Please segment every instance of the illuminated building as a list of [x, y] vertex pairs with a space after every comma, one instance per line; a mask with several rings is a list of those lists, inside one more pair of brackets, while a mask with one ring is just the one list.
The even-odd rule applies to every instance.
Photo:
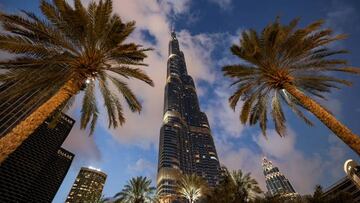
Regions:
[[268, 190], [268, 194], [272, 196], [279, 196], [285, 198], [289, 198], [289, 199], [297, 197], [298, 195], [295, 191], [293, 187], [287, 178], [279, 171], [278, 167], [273, 166], [272, 162], [266, 159], [268, 158], [264, 157], [262, 162], [263, 172], [265, 176], [266, 182], [266, 186]]
[[344, 170], [346, 174], [347, 175], [326, 189], [322, 197], [326, 200], [330, 200], [335, 197], [340, 193], [346, 193], [350, 195], [353, 199], [354, 202], [360, 202], [360, 187], [359, 183], [360, 177], [360, 167], [355, 161], [351, 160], [347, 160], [344, 165]]
[[159, 195], [164, 199], [173, 200], [176, 193], [176, 185], [178, 178], [181, 174], [190, 174], [194, 173], [206, 180], [210, 186], [214, 186], [219, 183], [220, 166], [217, 154], [207, 118], [206, 114], [200, 110], [199, 103], [194, 82], [191, 76], [187, 74], [187, 69], [183, 52], [179, 49], [179, 43], [174, 32], [172, 32], [169, 44], [169, 49], [167, 65], [167, 77], [165, 89], [163, 117], [163, 123], [160, 131], [159, 152], [158, 165], [157, 188]]
[[75, 122], [74, 120], [64, 114], [63, 114], [57, 124], [54, 128], [49, 128], [48, 126], [50, 119], [46, 121], [32, 134], [4, 161], [0, 167], [0, 202], [51, 202], [60, 186], [72, 162], [74, 155], [60, 147], [70, 132]]
[[66, 200], [66, 203], [71, 203], [90, 202], [94, 202], [100, 198], [101, 198], [102, 191], [106, 180], [107, 176], [105, 173], [98, 169], [92, 167], [86, 168], [87, 167], [82, 167], [72, 187]]

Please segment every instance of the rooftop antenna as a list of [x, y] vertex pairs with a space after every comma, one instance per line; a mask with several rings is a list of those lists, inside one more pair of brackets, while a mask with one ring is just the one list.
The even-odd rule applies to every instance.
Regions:
[[171, 28], [171, 37], [174, 39], [176, 39], [176, 36], [174, 23], [172, 23], [171, 26], [170, 30]]

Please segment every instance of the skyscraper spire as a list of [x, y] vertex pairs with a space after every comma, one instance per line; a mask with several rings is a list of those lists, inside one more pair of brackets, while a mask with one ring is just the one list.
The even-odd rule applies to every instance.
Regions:
[[271, 161], [269, 161], [264, 155], [262, 162], [263, 172], [265, 176], [266, 182], [266, 186], [268, 190], [268, 193], [272, 196], [276, 196], [278, 195], [282, 197], [288, 198], [292, 198], [298, 196], [294, 189], [287, 178], [279, 171], [278, 167], [274, 167]]
[[176, 37], [175, 26], [173, 22], [171, 25], [171, 34], [170, 32], [172, 39], [176, 39]]
[[158, 192], [162, 200], [168, 198], [167, 202], [171, 202], [176, 195], [176, 185], [179, 175], [184, 174], [196, 174], [208, 182], [210, 186], [215, 186], [219, 181], [220, 166], [217, 155], [206, 114], [201, 111], [194, 82], [191, 76], [187, 74], [187, 69], [184, 54], [180, 49], [179, 44], [174, 31], [172, 31], [170, 40], [167, 67], [167, 76], [164, 99], [164, 109], [163, 122], [160, 133], [159, 154], [157, 186]]

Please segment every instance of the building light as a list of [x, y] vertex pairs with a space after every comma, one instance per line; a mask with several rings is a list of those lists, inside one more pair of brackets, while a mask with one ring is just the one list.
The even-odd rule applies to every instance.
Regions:
[[95, 168], [95, 167], [90, 166], [87, 168], [101, 172], [102, 171], [98, 168]]

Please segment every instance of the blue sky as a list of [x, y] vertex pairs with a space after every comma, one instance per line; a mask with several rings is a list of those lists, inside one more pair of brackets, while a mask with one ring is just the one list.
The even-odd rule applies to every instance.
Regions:
[[[94, 136], [89, 137], [87, 132], [80, 131], [78, 125], [74, 127], [63, 147], [75, 153], [75, 159], [54, 201], [63, 203], [81, 166], [93, 166], [99, 168], [109, 175], [104, 190], [104, 196], [109, 197], [120, 191], [127, 180], [134, 176], [141, 175], [149, 176], [155, 181], [157, 166], [158, 140], [162, 120], [163, 92], [165, 82], [167, 51], [170, 27], [173, 24], [177, 32], [181, 47], [185, 55], [189, 72], [195, 79], [202, 110], [207, 112], [221, 163], [232, 169], [242, 169], [253, 174], [263, 188], [265, 180], [261, 172], [261, 157], [265, 155], [276, 164], [292, 183], [296, 190], [303, 194], [311, 192], [315, 184], [321, 184], [326, 187], [345, 175], [342, 168], [345, 160], [351, 158], [359, 161], [359, 157], [348, 148], [325, 127], [312, 116], [316, 127], [308, 127], [286, 110], [289, 132], [285, 138], [279, 138], [270, 127], [267, 141], [262, 137], [258, 128], [240, 125], [238, 118], [238, 111], [234, 112], [228, 107], [227, 99], [233, 90], [228, 88], [230, 82], [222, 76], [220, 70], [222, 65], [241, 62], [230, 54], [229, 48], [232, 43], [239, 43], [239, 32], [251, 28], [260, 30], [268, 23], [274, 20], [279, 15], [284, 23], [296, 17], [301, 17], [300, 27], [320, 18], [326, 20], [326, 25], [332, 28], [338, 33], [343, 32], [349, 34], [349, 38], [331, 46], [346, 48], [351, 52], [346, 57], [351, 65], [360, 67], [360, 37], [360, 13], [360, 4], [357, 0], [349, 1], [322, 0], [314, 1], [310, 0], [294, 1], [280, 0], [272, 1], [197, 0], [114, 0], [114, 12], [118, 13], [124, 20], [136, 20], [137, 28], [129, 40], [155, 48], [146, 61], [150, 66], [145, 70], [154, 79], [156, 87], [152, 88], [134, 81], [129, 82], [143, 102], [144, 108], [140, 115], [126, 111], [127, 121], [123, 128], [107, 130], [106, 118], [101, 118]], [[360, 135], [360, 93], [360, 77], [343, 75], [354, 82], [353, 87], [336, 91], [329, 95], [329, 100], [323, 102], [337, 117], [356, 133]], [[0, 10], [17, 13], [21, 9], [30, 10], [40, 15], [38, 7], [39, 0], [0, 0]], [[79, 118], [78, 101], [69, 113], [75, 119]]]

